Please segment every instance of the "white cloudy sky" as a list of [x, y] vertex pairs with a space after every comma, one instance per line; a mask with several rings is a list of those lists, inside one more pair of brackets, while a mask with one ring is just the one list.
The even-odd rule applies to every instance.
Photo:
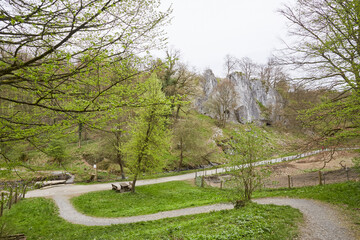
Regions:
[[176, 49], [180, 49], [182, 60], [190, 65], [195, 67], [200, 72], [207, 68], [211, 68], [217, 76], [221, 77], [224, 75], [223, 64], [225, 55], [230, 54], [239, 58], [244, 57], [249, 57], [256, 62], [265, 63], [267, 59], [275, 48], [281, 48], [281, 39], [286, 38], [286, 19], [277, 12], [284, 2], [288, 3], [295, 0], [161, 0], [164, 7], [172, 5], [173, 11], [173, 19], [171, 25], [167, 27], [169, 47]]

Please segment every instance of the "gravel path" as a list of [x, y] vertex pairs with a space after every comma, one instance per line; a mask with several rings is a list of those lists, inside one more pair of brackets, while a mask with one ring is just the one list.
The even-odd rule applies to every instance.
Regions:
[[66, 220], [75, 224], [80, 224], [90, 226], [102, 226], [114, 224], [124, 224], [140, 222], [145, 221], [150, 221], [162, 219], [203, 213], [207, 213], [213, 211], [218, 211], [222, 210], [233, 209], [233, 204], [219, 204], [188, 208], [170, 211], [160, 212], [153, 214], [137, 216], [114, 218], [104, 218], [92, 217], [84, 215], [75, 210], [69, 200], [71, 198], [67, 196], [57, 196], [52, 199], [54, 199], [59, 208], [59, 212], [60, 216]]
[[253, 201], [262, 204], [288, 205], [298, 209], [303, 213], [305, 220], [304, 226], [301, 226], [300, 231], [300, 238], [298, 239], [305, 240], [355, 240], [355, 238], [351, 231], [345, 225], [341, 219], [341, 215], [336, 211], [330, 207], [326, 204], [311, 200], [301, 199], [279, 198], [266, 198], [262, 199], [256, 199]]
[[[299, 209], [303, 214], [306, 222], [300, 227], [300, 240], [356, 240], [353, 235], [343, 223], [337, 212], [326, 204], [311, 200], [302, 199], [280, 198], [266, 198], [262, 199], [255, 199], [254, 202], [261, 204], [290, 205], [291, 207]], [[70, 201], [71, 196], [54, 196], [53, 198], [58, 206], [60, 216], [71, 223], [92, 226], [102, 226], [114, 224], [124, 224], [156, 220], [203, 213], [207, 213], [212, 211], [216, 211], [233, 209], [233, 204], [219, 204], [181, 209], [177, 210], [167, 211], [146, 215], [115, 218], [102, 218], [87, 216], [82, 214], [75, 210]]]

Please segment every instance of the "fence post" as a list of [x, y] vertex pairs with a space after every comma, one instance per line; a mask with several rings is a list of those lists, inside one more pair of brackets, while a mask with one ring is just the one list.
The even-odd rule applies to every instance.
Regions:
[[288, 175], [288, 187], [290, 190], [291, 186], [291, 177], [292, 176]]
[[197, 171], [195, 171], [195, 180], [197, 177]]
[[347, 181], [349, 181], [349, 168], [347, 166], [345, 170], [346, 171]]
[[18, 200], [18, 188], [16, 185], [15, 192], [15, 199], [14, 203], [16, 204]]
[[221, 180], [220, 185], [220, 189], [223, 189], [223, 180]]
[[204, 174], [201, 179], [201, 187], [204, 187]]
[[24, 199], [25, 197], [27, 186], [27, 184], [25, 184], [23, 188], [23, 192], [22, 196], [23, 194], [22, 198]]
[[4, 192], [2, 192], [1, 195], [1, 203], [0, 214], [0, 218], [3, 214], [4, 206]]
[[97, 165], [96, 164], [94, 165], [95, 169], [95, 174], [94, 181], [97, 182], [98, 180], [98, 174]]
[[317, 172], [319, 173], [319, 185], [322, 185], [322, 172], [321, 171]]
[[13, 189], [14, 188], [10, 187], [10, 192], [8, 200], [9, 204], [8, 208], [11, 209], [12, 201], [12, 197]]

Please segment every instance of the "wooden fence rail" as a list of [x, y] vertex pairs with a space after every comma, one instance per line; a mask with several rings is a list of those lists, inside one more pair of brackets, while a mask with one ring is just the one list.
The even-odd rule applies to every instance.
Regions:
[[2, 190], [1, 193], [0, 212], [0, 217], [2, 217], [4, 213], [5, 209], [11, 209], [12, 206], [18, 202], [21, 198], [25, 198], [26, 188], [27, 190], [27, 185], [25, 184], [22, 186], [10, 186], [8, 187], [8, 191]]

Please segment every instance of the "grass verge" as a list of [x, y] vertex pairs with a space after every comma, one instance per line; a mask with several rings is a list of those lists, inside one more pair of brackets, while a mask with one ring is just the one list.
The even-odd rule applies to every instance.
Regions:
[[71, 200], [76, 209], [84, 214], [99, 217], [115, 217], [130, 216], [150, 214], [158, 212], [178, 209], [196, 206], [206, 205], [223, 202], [229, 202], [230, 191], [226, 190], [221, 190], [214, 188], [201, 188], [192, 186], [189, 182], [171, 182], [142, 186], [138, 186], [135, 194], [131, 193], [117, 193], [111, 190], [87, 193], [80, 196], [76, 197]]

